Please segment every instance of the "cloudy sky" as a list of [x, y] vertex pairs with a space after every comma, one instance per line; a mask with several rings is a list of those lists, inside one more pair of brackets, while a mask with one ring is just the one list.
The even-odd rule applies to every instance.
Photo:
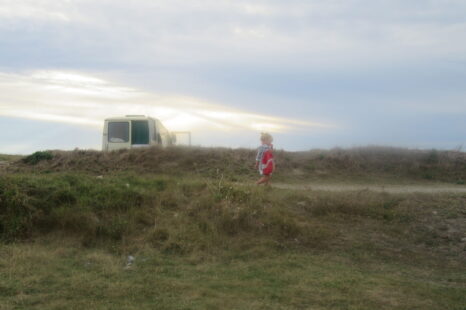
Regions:
[[462, 0], [286, 0], [132, 0], [0, 0], [0, 153], [27, 153], [44, 149], [100, 148], [103, 118], [128, 114], [145, 114], [161, 119], [170, 130], [192, 130], [194, 144], [208, 146], [253, 147], [257, 145], [259, 131], [269, 131], [274, 135], [276, 147], [291, 150], [372, 145], [383, 145], [423, 148], [455, 149], [466, 143], [466, 1]]

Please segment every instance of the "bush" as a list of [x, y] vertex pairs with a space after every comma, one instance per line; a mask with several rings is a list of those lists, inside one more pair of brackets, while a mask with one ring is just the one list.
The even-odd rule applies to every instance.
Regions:
[[0, 183], [0, 239], [7, 240], [11, 240], [27, 236], [30, 231], [32, 224], [32, 220], [37, 212], [32, 203], [31, 198], [27, 195], [15, 184], [10, 184], [7, 179]]
[[35, 165], [41, 161], [45, 160], [49, 160], [53, 159], [53, 154], [47, 151], [38, 151], [22, 159], [22, 162], [27, 164], [34, 165]]

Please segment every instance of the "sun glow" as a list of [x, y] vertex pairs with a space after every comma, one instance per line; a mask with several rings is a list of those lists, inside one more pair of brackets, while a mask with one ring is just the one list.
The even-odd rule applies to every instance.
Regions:
[[98, 127], [102, 126], [103, 119], [113, 116], [132, 114], [142, 114], [159, 118], [170, 130], [179, 131], [191, 130], [189, 131], [261, 131], [282, 132], [300, 128], [325, 127], [330, 125], [299, 120], [254, 114], [238, 110], [230, 109], [223, 106], [206, 102], [195, 98], [183, 96], [165, 96], [113, 84], [104, 79], [81, 73], [56, 71], [38, 71], [27, 74], [0, 74], [0, 115], [4, 116], [17, 117]]

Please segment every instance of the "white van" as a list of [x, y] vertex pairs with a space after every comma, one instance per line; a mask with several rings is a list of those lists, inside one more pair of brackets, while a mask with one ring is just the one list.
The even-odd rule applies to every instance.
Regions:
[[123, 117], [116, 117], [105, 119], [103, 135], [102, 151], [110, 151], [120, 149], [129, 149], [139, 147], [144, 147], [157, 145], [166, 146], [173, 145], [176, 141], [176, 135], [169, 132], [158, 119], [153, 118], [142, 115], [127, 115]]

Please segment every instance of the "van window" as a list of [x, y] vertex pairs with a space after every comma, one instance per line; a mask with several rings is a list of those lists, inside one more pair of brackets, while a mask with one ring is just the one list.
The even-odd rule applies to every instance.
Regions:
[[132, 144], [149, 144], [149, 130], [148, 121], [131, 121], [132, 126], [131, 133], [131, 138]]
[[115, 143], [124, 143], [129, 141], [129, 123], [127, 122], [109, 122], [108, 125], [108, 142]]

